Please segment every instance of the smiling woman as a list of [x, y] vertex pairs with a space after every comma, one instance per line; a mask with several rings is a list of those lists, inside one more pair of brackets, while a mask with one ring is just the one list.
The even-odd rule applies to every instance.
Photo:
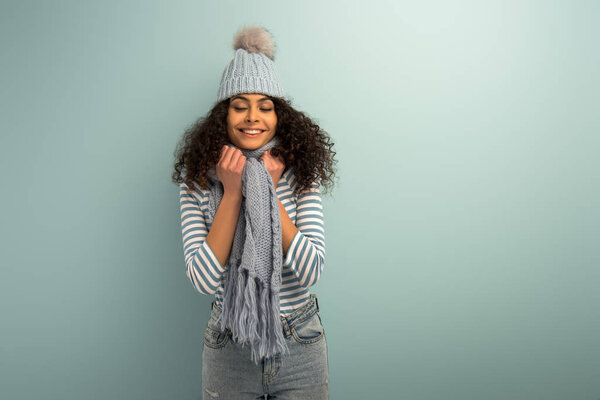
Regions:
[[326, 335], [321, 320], [317, 298], [309, 289], [320, 280], [325, 261], [325, 239], [320, 186], [333, 184], [334, 151], [328, 135], [306, 115], [294, 109], [284, 95], [273, 61], [273, 44], [267, 31], [262, 28], [245, 28], [238, 33], [234, 41], [235, 56], [223, 73], [216, 103], [208, 115], [186, 131], [178, 151], [173, 180], [180, 184], [181, 223], [187, 276], [199, 293], [215, 296], [205, 334], [202, 360], [203, 394], [209, 398], [259, 398], [265, 395], [302, 399], [327, 399], [329, 395], [329, 373]]
[[230, 99], [227, 120], [227, 130], [230, 141], [236, 146], [248, 149], [256, 149], [261, 147], [272, 140], [276, 133], [277, 121], [277, 116], [273, 102], [270, 98], [260, 94], [246, 94], [234, 96]]

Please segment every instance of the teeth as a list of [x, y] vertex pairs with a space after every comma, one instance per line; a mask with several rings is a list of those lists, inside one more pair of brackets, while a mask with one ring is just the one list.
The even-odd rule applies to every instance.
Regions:
[[251, 134], [257, 134], [263, 132], [260, 130], [243, 130], [244, 133]]

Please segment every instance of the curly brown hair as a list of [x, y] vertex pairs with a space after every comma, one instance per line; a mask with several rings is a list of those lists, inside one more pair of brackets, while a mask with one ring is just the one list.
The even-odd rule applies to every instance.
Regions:
[[[304, 113], [293, 108], [289, 100], [269, 96], [274, 104], [277, 117], [276, 134], [280, 139], [280, 145], [274, 147], [273, 156], [281, 154], [285, 161], [286, 170], [293, 168], [297, 184], [294, 191], [296, 195], [310, 188], [314, 181], [325, 188], [325, 192], [333, 188], [335, 172], [333, 165], [338, 162], [334, 158], [336, 152], [332, 150], [333, 145], [327, 133], [323, 130]], [[172, 175], [172, 181], [179, 184], [185, 182], [188, 187], [193, 188], [193, 181], [196, 180], [202, 189], [208, 189], [210, 185], [205, 174], [218, 163], [222, 147], [230, 141], [227, 135], [227, 118], [230, 98], [215, 104], [211, 110], [186, 130], [174, 153], [176, 161]]]

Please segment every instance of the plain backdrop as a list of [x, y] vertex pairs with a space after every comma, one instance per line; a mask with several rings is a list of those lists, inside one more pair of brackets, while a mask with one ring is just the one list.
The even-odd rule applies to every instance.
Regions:
[[324, 273], [312, 292], [318, 295], [328, 342], [332, 399], [491, 400], [597, 400], [600, 396], [600, 311], [599, 66], [600, 7], [597, 1], [263, 1], [14, 1], [0, 2], [1, 217], [0, 338], [0, 399], [145, 399], [200, 399], [203, 334], [212, 298], [196, 292], [185, 275], [177, 186], [170, 181], [175, 146], [186, 128], [212, 108], [223, 69], [233, 56], [232, 37], [241, 26], [256, 24], [271, 30], [277, 46], [275, 59], [285, 88], [295, 107], [311, 116], [331, 135], [337, 154], [337, 182], [333, 193], [323, 196], [327, 252]]

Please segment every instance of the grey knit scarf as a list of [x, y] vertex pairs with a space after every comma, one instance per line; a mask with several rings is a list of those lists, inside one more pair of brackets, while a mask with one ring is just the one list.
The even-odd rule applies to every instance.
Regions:
[[[281, 221], [279, 211], [279, 202], [272, 179], [263, 162], [257, 160], [264, 152], [280, 143], [278, 136], [274, 136], [270, 141], [260, 148], [253, 150], [242, 149], [230, 143], [228, 145], [239, 149], [247, 159], [242, 176], [242, 191], [243, 199], [230, 253], [226, 266], [228, 273], [220, 322], [222, 329], [230, 329], [234, 340], [244, 346], [249, 345], [251, 349], [251, 359], [257, 364], [265, 357], [270, 357], [288, 350], [283, 334], [280, 317], [280, 291], [282, 279], [281, 273], [283, 261]], [[209, 194], [207, 219], [211, 225], [222, 198], [224, 190], [214, 167], [206, 174], [213, 182]]]

